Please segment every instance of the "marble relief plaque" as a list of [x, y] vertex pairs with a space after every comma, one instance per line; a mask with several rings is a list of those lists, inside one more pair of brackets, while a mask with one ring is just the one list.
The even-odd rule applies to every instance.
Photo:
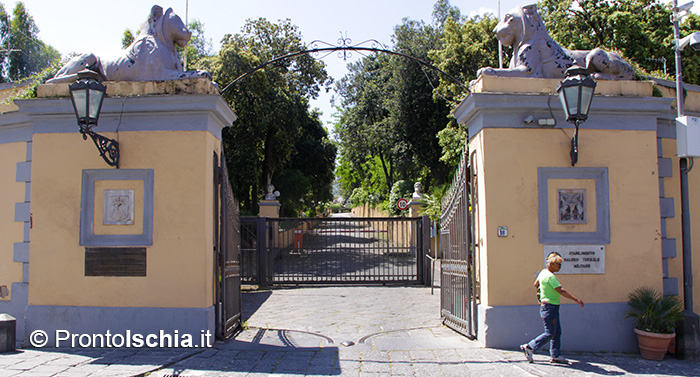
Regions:
[[557, 189], [558, 199], [558, 223], [563, 224], [587, 224], [586, 192], [586, 189]]
[[104, 210], [103, 225], [133, 225], [134, 221], [134, 190], [104, 190]]

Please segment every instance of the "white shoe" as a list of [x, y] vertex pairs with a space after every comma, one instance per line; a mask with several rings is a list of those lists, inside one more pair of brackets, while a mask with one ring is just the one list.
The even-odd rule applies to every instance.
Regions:
[[562, 356], [556, 356], [558, 357], [553, 357], [550, 359], [550, 363], [557, 364], [569, 364], [569, 361]]
[[533, 351], [529, 346], [528, 344], [524, 344], [520, 346], [520, 349], [524, 352], [525, 356], [529, 363], [533, 363], [534, 362], [533, 355]]

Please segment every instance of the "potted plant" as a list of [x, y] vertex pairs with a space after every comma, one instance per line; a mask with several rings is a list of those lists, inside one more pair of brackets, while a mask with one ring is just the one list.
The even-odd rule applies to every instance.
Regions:
[[676, 325], [683, 319], [683, 309], [681, 299], [676, 295], [663, 296], [650, 287], [640, 287], [628, 295], [628, 305], [632, 308], [627, 314], [627, 318], [634, 318], [636, 322], [634, 331], [637, 335], [641, 354], [643, 358], [658, 361], [663, 360], [670, 342], [675, 336]]

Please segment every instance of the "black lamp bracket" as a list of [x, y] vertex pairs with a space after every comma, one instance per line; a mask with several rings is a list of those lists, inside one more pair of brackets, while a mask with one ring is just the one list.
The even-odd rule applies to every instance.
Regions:
[[80, 124], [80, 132], [86, 141], [88, 136], [90, 136], [100, 153], [100, 155], [108, 165], [119, 168], [119, 142], [93, 132], [90, 125]]
[[577, 120], [573, 122], [575, 126], [574, 134], [571, 140], [571, 149], [570, 154], [571, 160], [571, 164], [572, 168], [578, 161], [578, 141], [579, 125], [580, 121]]

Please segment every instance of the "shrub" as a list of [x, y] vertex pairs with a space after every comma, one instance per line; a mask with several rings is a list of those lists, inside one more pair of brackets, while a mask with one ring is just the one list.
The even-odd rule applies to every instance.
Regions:
[[404, 198], [410, 201], [414, 190], [414, 186], [411, 182], [400, 180], [394, 183], [391, 190], [386, 208], [390, 214], [394, 216], [405, 215], [408, 213], [408, 210], [399, 210], [396, 205], [399, 199]]
[[683, 318], [683, 308], [681, 299], [676, 295], [663, 296], [652, 288], [648, 287], [640, 287], [628, 295], [628, 304], [631, 308], [626, 317], [635, 319], [637, 329], [649, 332], [663, 334], [670, 334], [674, 332], [676, 326]]

